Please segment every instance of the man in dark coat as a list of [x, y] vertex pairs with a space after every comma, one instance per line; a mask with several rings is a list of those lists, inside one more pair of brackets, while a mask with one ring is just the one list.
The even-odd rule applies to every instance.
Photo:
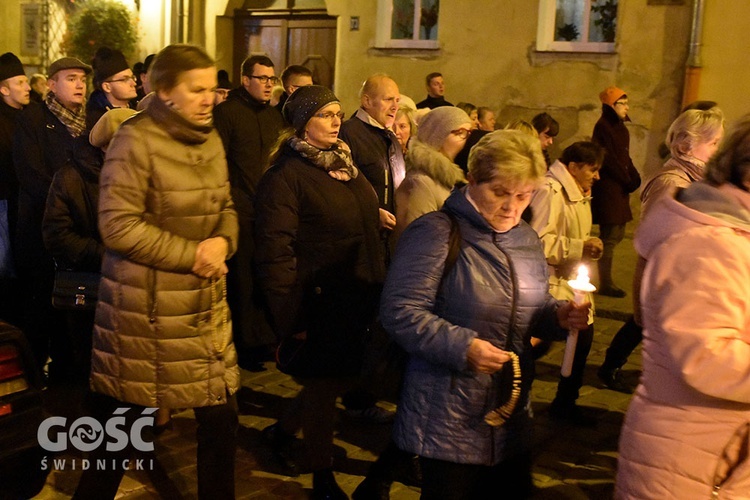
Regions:
[[594, 184], [592, 191], [592, 208], [593, 222], [599, 225], [601, 239], [604, 245], [603, 255], [598, 262], [600, 284], [598, 294], [615, 297], [624, 297], [626, 292], [613, 283], [612, 268], [615, 247], [624, 238], [625, 224], [633, 219], [628, 196], [640, 186], [641, 178], [629, 155], [629, 132], [624, 122], [628, 119], [628, 98], [624, 91], [613, 86], [601, 91], [602, 114], [594, 128], [592, 140], [605, 148], [605, 158], [600, 171], [600, 180]]
[[[384, 74], [376, 74], [368, 77], [360, 91], [360, 107], [354, 115], [341, 126], [339, 137], [348, 144], [351, 150], [354, 163], [369, 181], [378, 196], [381, 233], [383, 238], [382, 254], [386, 267], [390, 259], [390, 246], [389, 237], [396, 224], [394, 193], [405, 177], [405, 164], [401, 147], [397, 138], [391, 128], [395, 120], [399, 105], [400, 95], [396, 82]], [[392, 419], [393, 414], [376, 405], [377, 399], [372, 388], [381, 381], [366, 380], [362, 388], [350, 391], [343, 398], [343, 403], [349, 416], [376, 422], [384, 422]]]
[[260, 292], [254, 284], [253, 269], [254, 240], [253, 231], [255, 216], [253, 206], [257, 185], [268, 164], [270, 151], [284, 125], [281, 113], [269, 104], [273, 87], [278, 81], [275, 75], [273, 62], [266, 56], [251, 56], [243, 62], [241, 70], [241, 86], [229, 92], [228, 99], [214, 109], [214, 124], [222, 139], [226, 153], [233, 198], [239, 219], [240, 233], [237, 251], [228, 262], [228, 299], [232, 314], [234, 341], [238, 351], [240, 366], [247, 369], [260, 370], [269, 353], [269, 346], [275, 344], [275, 337], [267, 319]]
[[91, 72], [91, 67], [75, 58], [65, 57], [53, 62], [49, 68], [49, 93], [44, 103], [33, 103], [26, 107], [20, 115], [14, 137], [13, 160], [19, 184], [18, 219], [24, 223], [18, 226], [15, 237], [16, 249], [15, 263], [17, 272], [22, 284], [24, 328], [34, 351], [38, 365], [43, 368], [49, 355], [53, 358], [49, 373], [51, 379], [63, 380], [67, 378], [63, 368], [65, 362], [60, 355], [64, 348], [55, 344], [60, 339], [55, 334], [62, 324], [63, 316], [51, 306], [51, 294], [54, 276], [54, 262], [43, 244], [41, 226], [48, 191], [54, 175], [71, 156], [75, 138], [85, 131], [86, 76]]
[[391, 129], [398, 110], [400, 95], [398, 87], [394, 80], [384, 74], [376, 74], [366, 80], [360, 92], [361, 104], [355, 115], [341, 125], [340, 138], [349, 145], [355, 164], [369, 180], [376, 192], [380, 205], [381, 227], [390, 232], [395, 226], [395, 211], [394, 192], [405, 176], [405, 165], [402, 150], [397, 138]]
[[427, 108], [432, 109], [443, 106], [453, 106], [453, 104], [445, 100], [444, 94], [445, 90], [445, 86], [442, 74], [438, 72], [434, 72], [426, 75], [426, 84], [428, 95], [424, 100], [416, 104], [417, 109]]
[[30, 101], [30, 86], [21, 61], [12, 53], [8, 52], [0, 56], [0, 318], [13, 323], [17, 323], [17, 298], [12, 261], [12, 235], [15, 230], [16, 221], [18, 185], [12, 161], [12, 145], [16, 122], [21, 111]]

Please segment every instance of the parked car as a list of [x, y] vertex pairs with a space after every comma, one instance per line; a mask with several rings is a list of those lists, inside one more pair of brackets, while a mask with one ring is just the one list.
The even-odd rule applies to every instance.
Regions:
[[49, 470], [49, 466], [42, 471], [41, 461], [46, 452], [40, 447], [37, 438], [37, 432], [39, 425], [46, 417], [43, 405], [43, 378], [36, 365], [30, 348], [21, 330], [12, 325], [0, 320], [0, 499], [7, 499], [31, 498], [39, 493], [44, 486]]

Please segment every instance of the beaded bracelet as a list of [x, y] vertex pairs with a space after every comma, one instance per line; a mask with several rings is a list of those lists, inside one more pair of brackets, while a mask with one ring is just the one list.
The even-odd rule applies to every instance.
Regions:
[[521, 370], [519, 357], [514, 352], [509, 352], [512, 364], [513, 374], [512, 389], [510, 397], [507, 402], [500, 407], [491, 411], [484, 417], [484, 421], [491, 426], [496, 427], [502, 426], [510, 417], [514, 411], [521, 393]]

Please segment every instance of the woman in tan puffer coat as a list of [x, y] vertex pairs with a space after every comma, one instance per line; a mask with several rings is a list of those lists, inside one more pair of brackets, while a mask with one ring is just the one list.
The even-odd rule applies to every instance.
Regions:
[[[200, 48], [187, 45], [169, 45], [156, 56], [150, 73], [155, 94], [147, 108], [120, 128], [109, 146], [100, 181], [99, 229], [106, 248], [94, 328], [91, 384], [95, 415], [103, 421], [111, 417], [113, 408], [131, 408], [125, 415], [128, 429], [137, 417], [150, 412], [145, 407], [193, 408], [198, 424], [198, 493], [200, 498], [234, 498], [234, 460], [238, 422], [235, 396], [240, 384], [236, 353], [231, 336], [231, 321], [225, 295], [226, 260], [234, 252], [239, 228], [232, 201], [224, 152], [220, 138], [211, 123], [217, 72], [213, 60]], [[76, 498], [114, 498], [124, 470], [120, 467], [137, 443], [132, 442], [121, 452], [106, 452], [103, 445], [94, 450], [90, 458], [118, 464], [114, 470], [86, 470], [76, 493]]]

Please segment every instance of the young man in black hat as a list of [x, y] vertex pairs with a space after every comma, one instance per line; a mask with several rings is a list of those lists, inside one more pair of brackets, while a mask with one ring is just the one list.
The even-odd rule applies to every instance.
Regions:
[[61, 336], [57, 335], [65, 317], [51, 306], [51, 294], [54, 275], [54, 262], [43, 245], [41, 227], [47, 194], [54, 174], [71, 157], [75, 138], [85, 132], [85, 102], [87, 78], [92, 68], [76, 58], [66, 57], [54, 61], [49, 68], [49, 91], [44, 103], [31, 103], [20, 113], [13, 142], [13, 161], [19, 183], [18, 218], [24, 224], [18, 226], [15, 237], [16, 269], [21, 285], [23, 328], [32, 346], [39, 368], [46, 364], [48, 356], [52, 357], [55, 374], [50, 366], [50, 378], [66, 379], [66, 346], [58, 344]]
[[137, 97], [136, 84], [136, 78], [121, 51], [102, 46], [97, 51], [92, 61], [93, 71], [93, 82], [95, 89], [92, 93], [86, 107], [86, 128], [90, 130], [107, 110], [115, 108], [131, 108], [131, 102]]
[[16, 323], [14, 315], [18, 309], [15, 305], [14, 294], [15, 287], [12, 282], [13, 272], [11, 245], [11, 235], [15, 232], [17, 205], [17, 195], [18, 185], [12, 161], [12, 142], [18, 116], [21, 111], [30, 101], [30, 86], [21, 61], [13, 54], [9, 52], [0, 56], [0, 318], [12, 323]]

